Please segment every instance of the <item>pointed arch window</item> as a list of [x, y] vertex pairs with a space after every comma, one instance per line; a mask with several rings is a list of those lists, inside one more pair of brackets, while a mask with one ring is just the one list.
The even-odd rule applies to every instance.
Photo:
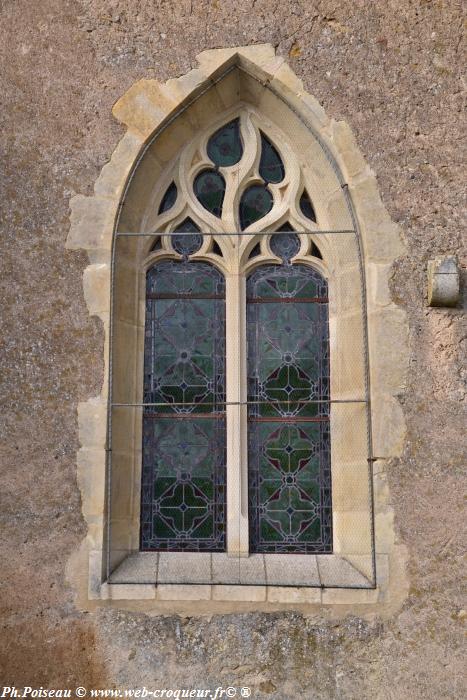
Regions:
[[[289, 220], [304, 231], [314, 207], [296, 172], [289, 173], [278, 148], [252, 113], [244, 112], [192, 145], [189, 156], [195, 165], [189, 176], [182, 169], [183, 156], [160, 194], [157, 225], [161, 233], [151, 245], [146, 283], [141, 525], [141, 550], [246, 553], [324, 553], [332, 550], [329, 418], [329, 378], [327, 284], [324, 276], [309, 264], [291, 262], [304, 246], [312, 262], [319, 250], [308, 235], [301, 238]], [[266, 217], [279, 208], [270, 224], [278, 232], [265, 236], [262, 227]], [[242, 492], [248, 488], [248, 508], [242, 517]], [[275, 222], [280, 211], [288, 218], [278, 226]], [[253, 229], [257, 233], [238, 235], [226, 228], [243, 232]], [[226, 290], [228, 320], [226, 336], [225, 298]], [[246, 374], [238, 368], [248, 365]]]

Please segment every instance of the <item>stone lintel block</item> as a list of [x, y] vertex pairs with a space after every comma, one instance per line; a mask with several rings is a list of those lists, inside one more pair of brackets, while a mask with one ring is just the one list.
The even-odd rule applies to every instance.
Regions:
[[152, 584], [114, 584], [104, 583], [101, 587], [101, 599], [106, 600], [141, 600], [156, 599], [156, 586]]
[[211, 553], [175, 552], [161, 552], [159, 556], [158, 575], [158, 582], [170, 584], [207, 584], [211, 582]]
[[347, 554], [368, 554], [371, 550], [371, 514], [369, 509], [358, 511], [333, 511], [333, 522], [334, 552], [343, 556]]
[[258, 44], [248, 46], [229, 48], [205, 50], [196, 56], [198, 63], [205, 74], [209, 75], [226, 62], [234, 57], [240, 62], [242, 58], [250, 59], [256, 65], [262, 65], [266, 64], [276, 57], [274, 47], [270, 44]]
[[110, 161], [103, 167], [99, 176], [94, 186], [94, 191], [96, 195], [116, 198], [120, 197], [129, 174], [140, 152], [144, 142], [141, 136], [137, 133], [128, 131], [122, 138], [112, 154]]
[[391, 220], [381, 200], [376, 179], [373, 175], [367, 175], [349, 183], [349, 192], [353, 202], [361, 231], [366, 260], [380, 262], [391, 262], [396, 258], [404, 254], [405, 246], [401, 238], [399, 227]]
[[[390, 495], [389, 488], [385, 471], [379, 471], [377, 472], [373, 471], [373, 482], [374, 502], [375, 512], [385, 512], [390, 506]], [[378, 460], [379, 463], [382, 460]]]
[[390, 580], [390, 569], [389, 554], [376, 554], [376, 572], [377, 584], [379, 592], [379, 600], [383, 600], [386, 599], [389, 588]]
[[371, 170], [365, 161], [356, 141], [355, 137], [349, 126], [346, 122], [332, 120], [330, 126], [330, 134], [335, 147], [335, 151], [340, 155], [336, 159], [343, 170], [343, 174], [347, 182], [354, 178], [363, 174], [369, 176], [373, 174]]
[[282, 587], [268, 586], [267, 593], [267, 601], [273, 603], [298, 604], [321, 604], [321, 588], [301, 587]]
[[[339, 556], [335, 555], [317, 555], [318, 566], [321, 584], [325, 587], [339, 586], [344, 588], [354, 586], [365, 587], [370, 584], [368, 578], [357, 568], [351, 563], [349, 555], [344, 556]], [[370, 556], [368, 553], [364, 556]]]
[[110, 309], [110, 265], [102, 263], [88, 265], [83, 274], [83, 287], [85, 300], [90, 314], [108, 313]]
[[104, 547], [104, 519], [102, 515], [88, 515], [86, 518], [87, 530], [87, 534], [86, 538], [89, 549], [100, 550]]
[[373, 577], [373, 558], [371, 554], [360, 555], [354, 554], [348, 554], [350, 555], [345, 555], [344, 559], [358, 572], [362, 574], [368, 582], [371, 582]]
[[374, 394], [372, 391], [372, 400], [371, 404], [372, 418], [373, 453], [375, 457], [388, 459], [399, 456], [402, 452], [404, 444], [406, 429], [405, 419], [402, 408], [397, 399], [392, 397], [387, 394]]
[[193, 94], [198, 90], [202, 88], [208, 77], [205, 71], [201, 70], [200, 68], [196, 68], [184, 75], [177, 78], [168, 80], [162, 88], [164, 92], [176, 97], [181, 101]]
[[394, 513], [392, 509], [385, 512], [375, 513], [375, 549], [378, 554], [385, 554], [390, 553], [395, 543], [394, 522]]
[[117, 198], [101, 197], [88, 197], [81, 195], [77, 195], [70, 200], [71, 213], [70, 220], [70, 229], [66, 243], [67, 249], [98, 249], [103, 250], [110, 249], [115, 219], [118, 207], [118, 202]]
[[355, 605], [362, 604], [364, 605], [378, 603], [379, 591], [376, 589], [351, 589], [330, 588], [323, 590], [322, 601], [323, 605]]
[[458, 262], [455, 255], [438, 257], [428, 262], [428, 305], [434, 307], [452, 307], [456, 306], [459, 300], [460, 292], [460, 278]]
[[81, 448], [77, 454], [77, 477], [82, 499], [82, 509], [85, 517], [91, 516], [104, 517], [105, 487], [106, 457], [105, 449], [89, 449]]
[[102, 550], [90, 550], [88, 558], [89, 575], [88, 578], [88, 597], [92, 600], [99, 599], [101, 596], [101, 589], [103, 578], [103, 554]]
[[141, 79], [132, 86], [115, 104], [112, 111], [117, 120], [127, 125], [130, 130], [135, 131], [145, 140], [177, 105], [176, 99], [168, 95], [164, 87], [155, 80]]
[[212, 588], [213, 598], [214, 600], [234, 602], [264, 602], [266, 599], [266, 586], [254, 586], [242, 585], [238, 586], [234, 585], [214, 585]]
[[370, 347], [370, 368], [372, 385], [380, 393], [386, 392], [391, 395], [396, 395], [405, 387], [409, 353], [409, 343], [406, 311], [395, 306], [391, 308], [386, 308], [368, 315], [368, 328]]
[[368, 464], [363, 460], [356, 463], [348, 463], [335, 465], [332, 470], [332, 497], [333, 509], [340, 512], [367, 510], [370, 506], [370, 490]]
[[192, 601], [211, 600], [211, 585], [178, 585], [160, 584], [156, 587], [157, 599], [160, 600], [187, 601]]
[[382, 307], [387, 307], [392, 305], [392, 301], [389, 286], [390, 276], [391, 278], [392, 263], [368, 263], [366, 270], [367, 275], [368, 303], [370, 311]]
[[79, 437], [81, 445], [84, 449], [105, 449], [106, 444], [107, 422], [107, 404], [99, 397], [94, 397], [85, 402], [78, 403], [78, 415]]

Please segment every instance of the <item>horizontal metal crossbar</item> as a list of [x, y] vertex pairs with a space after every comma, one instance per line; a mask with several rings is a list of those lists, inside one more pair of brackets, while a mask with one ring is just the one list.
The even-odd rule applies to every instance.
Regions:
[[302, 405], [313, 404], [348, 404], [358, 403], [367, 404], [367, 399], [346, 399], [298, 400], [286, 400], [256, 401], [252, 400], [248, 401], [232, 402], [225, 401], [209, 402], [176, 402], [170, 403], [166, 402], [152, 403], [123, 403], [117, 402], [110, 404], [112, 408], [119, 407], [154, 407], [197, 406], [232, 406], [255, 405], [269, 405], [298, 404]]
[[246, 298], [247, 303], [328, 303], [328, 297], [258, 297], [256, 298]]
[[193, 300], [225, 300], [225, 295], [214, 295], [216, 294], [208, 295], [187, 293], [171, 294], [162, 294], [152, 293], [148, 292], [146, 295], [146, 299], [163, 300], [178, 300], [182, 299]]
[[[174, 235], [181, 236], [192, 236], [194, 231], [189, 231], [183, 232], [179, 231], [173, 232], [116, 232], [115, 237], [150, 237], [158, 235], [161, 236], [170, 236]], [[281, 231], [249, 232], [243, 231], [238, 232], [199, 232], [199, 235], [212, 236], [220, 237], [221, 236], [266, 236], [283, 234], [287, 232]], [[302, 234], [318, 235], [327, 234], [356, 234], [355, 230], [351, 229], [338, 229], [334, 230], [304, 231], [297, 231], [293, 233]]]
[[329, 416], [321, 416], [315, 417], [299, 416], [294, 415], [294, 416], [252, 416], [248, 417], [248, 422], [281, 423], [279, 422], [288, 423], [292, 423], [319, 422], [329, 422]]

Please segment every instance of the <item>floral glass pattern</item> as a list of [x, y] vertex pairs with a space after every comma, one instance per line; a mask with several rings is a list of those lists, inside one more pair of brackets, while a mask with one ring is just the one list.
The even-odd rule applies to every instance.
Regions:
[[220, 167], [226, 167], [234, 165], [239, 162], [243, 154], [243, 147], [240, 134], [240, 130], [239, 119], [235, 119], [222, 127], [211, 136], [207, 145], [207, 154], [214, 164]]
[[[176, 228], [174, 233], [171, 237], [173, 247], [176, 252], [185, 257], [193, 254], [199, 250], [202, 244], [202, 237], [200, 233], [197, 225], [189, 218], [187, 218]], [[188, 234], [193, 233], [193, 235]]]
[[268, 183], [272, 183], [276, 184], [281, 182], [285, 176], [285, 168], [277, 150], [266, 136], [261, 131], [261, 157], [259, 167], [259, 175]]
[[196, 176], [193, 187], [195, 195], [204, 208], [215, 216], [221, 217], [222, 213], [222, 207], [225, 194], [226, 185], [224, 177], [218, 172], [214, 170], [204, 170]]
[[249, 473], [250, 552], [330, 552], [332, 548], [329, 407], [329, 355], [327, 283], [318, 272], [306, 266], [290, 263], [290, 257], [297, 253], [297, 235], [284, 233], [272, 237], [271, 247], [283, 260], [282, 265], [263, 265], [251, 274], [247, 281]]
[[273, 203], [273, 197], [269, 189], [263, 185], [252, 185], [244, 192], [240, 201], [240, 221], [241, 229], [244, 230], [253, 223], [264, 217], [272, 209]]
[[189, 260], [187, 256], [183, 261], [161, 260], [147, 272], [144, 390], [142, 511], [141, 546], [143, 550], [223, 551], [225, 547], [225, 311], [225, 284], [222, 274], [207, 263]]

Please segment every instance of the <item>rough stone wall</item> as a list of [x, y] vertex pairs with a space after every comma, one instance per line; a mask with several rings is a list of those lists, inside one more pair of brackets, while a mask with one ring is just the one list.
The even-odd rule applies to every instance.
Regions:
[[[462, 179], [465, 93], [462, 3], [455, 0], [321, 1], [231, 0], [80, 0], [42, 0], [38, 2], [4, 0], [1, 6], [2, 60], [1, 162], [2, 410], [2, 478], [0, 515], [2, 524], [1, 679], [16, 686], [161, 687], [252, 686], [257, 697], [306, 698], [462, 698], [466, 692], [461, 655], [467, 604], [461, 599], [463, 523], [462, 469], [465, 452], [465, 360], [467, 341], [462, 309], [429, 309], [426, 305], [426, 264], [436, 254], [462, 252]], [[406, 235], [409, 253], [394, 266], [392, 297], [408, 310], [411, 329], [411, 357], [407, 389], [400, 397], [409, 426], [404, 458], [392, 464], [389, 477], [398, 538], [409, 547], [410, 594], [402, 609], [389, 620], [303, 618], [294, 613], [249, 614], [207, 618], [150, 617], [108, 609], [85, 614], [76, 609], [64, 572], [66, 561], [85, 534], [76, 479], [77, 402], [99, 392], [102, 376], [101, 355], [102, 333], [98, 323], [87, 314], [80, 282], [86, 256], [63, 249], [68, 229], [68, 199], [75, 193], [87, 194], [122, 133], [111, 115], [111, 106], [137, 78], [152, 77], [162, 81], [188, 71], [204, 48], [272, 42], [332, 117], [348, 121], [366, 158], [378, 177], [383, 202]]]

